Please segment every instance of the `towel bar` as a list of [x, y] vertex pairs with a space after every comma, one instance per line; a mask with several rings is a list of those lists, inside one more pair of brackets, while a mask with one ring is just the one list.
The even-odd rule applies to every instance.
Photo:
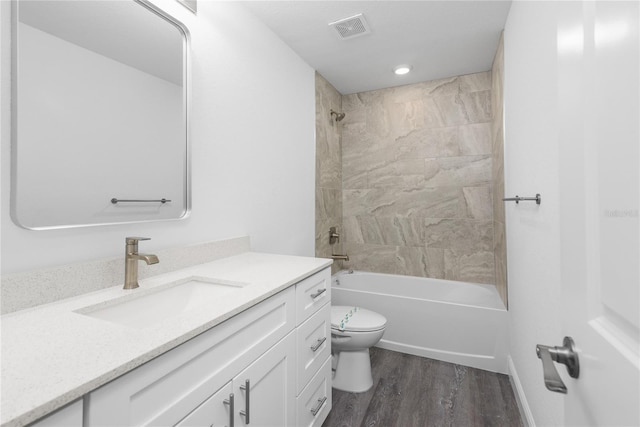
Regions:
[[517, 195], [515, 197], [511, 198], [504, 198], [501, 200], [506, 201], [515, 201], [517, 205], [520, 201], [535, 201], [539, 206], [541, 203], [541, 196], [538, 192], [535, 197], [521, 197]]
[[111, 201], [112, 204], [123, 203], [140, 203], [155, 202], [164, 204], [168, 202], [172, 201], [164, 198], [156, 200], [132, 199], [126, 200], [122, 199], [112, 198]]

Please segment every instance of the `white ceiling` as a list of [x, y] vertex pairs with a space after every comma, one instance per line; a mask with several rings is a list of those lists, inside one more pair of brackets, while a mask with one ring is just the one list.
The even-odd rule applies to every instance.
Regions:
[[[367, 1], [276, 1], [243, 1], [247, 8], [269, 27], [299, 55], [343, 94], [353, 93], [490, 70], [500, 34], [505, 24], [511, 0], [475, 1], [403, 1], [389, 0]], [[371, 34], [345, 40], [340, 39], [337, 33], [328, 23], [358, 14], [363, 13], [371, 29]], [[391, 71], [398, 64], [412, 64], [412, 72], [404, 76], [397, 76]]]

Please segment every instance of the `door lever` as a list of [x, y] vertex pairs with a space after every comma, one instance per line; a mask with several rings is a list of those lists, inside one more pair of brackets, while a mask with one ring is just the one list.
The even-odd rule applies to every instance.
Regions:
[[565, 364], [570, 377], [575, 378], [579, 378], [579, 362], [573, 339], [570, 337], [565, 337], [563, 341], [563, 347], [554, 347], [536, 344], [536, 354], [542, 361], [545, 386], [551, 391], [567, 394], [567, 389], [553, 363], [554, 362]]

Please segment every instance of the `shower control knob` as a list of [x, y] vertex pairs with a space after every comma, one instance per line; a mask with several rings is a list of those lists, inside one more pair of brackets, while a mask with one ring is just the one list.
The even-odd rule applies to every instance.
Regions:
[[330, 227], [329, 232], [329, 243], [332, 245], [340, 241], [339, 240], [340, 235], [337, 231], [337, 227]]

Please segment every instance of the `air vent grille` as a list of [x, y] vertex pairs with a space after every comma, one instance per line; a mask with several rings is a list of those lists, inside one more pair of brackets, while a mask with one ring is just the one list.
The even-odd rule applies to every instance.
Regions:
[[335, 28], [338, 34], [341, 39], [347, 39], [371, 33], [368, 24], [365, 19], [363, 14], [358, 14], [353, 16], [330, 23], [329, 26]]

